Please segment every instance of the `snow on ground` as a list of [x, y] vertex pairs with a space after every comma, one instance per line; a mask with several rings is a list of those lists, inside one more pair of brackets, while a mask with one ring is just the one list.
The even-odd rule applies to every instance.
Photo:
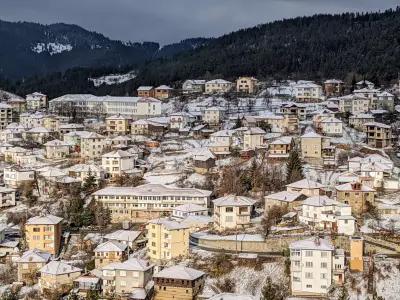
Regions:
[[156, 174], [152, 175], [152, 174], [147, 173], [144, 175], [144, 179], [149, 183], [154, 184], [161, 184], [170, 185], [175, 183], [181, 179], [181, 175], [177, 173], [175, 174]]
[[54, 42], [50, 43], [46, 43], [48, 44], [42, 43], [38, 43], [30, 49], [34, 52], [39, 54], [44, 52], [48, 52], [51, 56], [57, 54], [59, 54], [63, 52], [67, 52], [72, 51], [73, 47], [69, 44], [62, 44], [57, 42]]
[[387, 259], [387, 260], [376, 263], [376, 267], [378, 271], [375, 274], [376, 289], [378, 296], [382, 296], [386, 300], [395, 300], [400, 298], [400, 261], [396, 259]]
[[101, 86], [102, 84], [111, 85], [121, 84], [122, 83], [133, 79], [136, 77], [136, 73], [133, 71], [131, 71], [125, 74], [112, 74], [99, 77], [95, 78], [91, 78], [87, 79], [92, 82], [93, 82], [94, 86], [97, 87]]

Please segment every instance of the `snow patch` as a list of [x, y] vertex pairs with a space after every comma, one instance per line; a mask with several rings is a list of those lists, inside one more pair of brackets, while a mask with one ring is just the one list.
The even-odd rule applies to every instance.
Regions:
[[38, 43], [34, 46], [33, 46], [31, 50], [36, 53], [41, 54], [39, 53], [47, 52], [51, 55], [59, 54], [63, 52], [68, 52], [72, 50], [73, 49], [72, 45], [68, 44], [63, 44], [55, 42], [56, 43]]
[[101, 86], [102, 84], [111, 85], [121, 84], [122, 83], [133, 79], [136, 77], [136, 73], [132, 71], [125, 74], [112, 74], [103, 76], [96, 78], [89, 78], [88, 80], [92, 82], [93, 82], [94, 86], [97, 87]]

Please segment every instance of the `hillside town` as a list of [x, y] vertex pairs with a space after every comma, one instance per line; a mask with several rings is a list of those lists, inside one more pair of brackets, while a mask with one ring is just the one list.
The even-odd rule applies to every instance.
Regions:
[[399, 299], [400, 287], [400, 103], [400, 81], [388, 87], [360, 78], [349, 83], [335, 78], [319, 82], [306, 80], [262, 81], [247, 75], [233, 81], [217, 78], [211, 80], [189, 79], [177, 86], [168, 82], [160, 86], [139, 86], [132, 96], [99, 96], [88, 94], [69, 94], [49, 100], [44, 90], [22, 96], [0, 91], [0, 285], [0, 299], [30, 299], [219, 300], [383, 299], [390, 300]]

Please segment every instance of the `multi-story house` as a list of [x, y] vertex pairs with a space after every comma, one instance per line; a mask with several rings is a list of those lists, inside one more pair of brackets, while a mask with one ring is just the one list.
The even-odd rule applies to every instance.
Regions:
[[218, 230], [233, 229], [246, 227], [250, 225], [250, 219], [254, 212], [254, 207], [256, 200], [248, 197], [233, 195], [227, 195], [213, 200], [214, 210], [214, 216], [215, 226]]
[[47, 108], [48, 97], [47, 96], [43, 94], [38, 92], [34, 92], [34, 93], [26, 95], [26, 100], [27, 108], [29, 111], [33, 111]]
[[339, 111], [343, 113], [350, 113], [354, 115], [361, 114], [367, 112], [370, 108], [370, 100], [366, 97], [360, 94], [355, 95], [351, 94], [353, 95], [349, 95], [343, 96], [338, 98], [338, 101]]
[[166, 85], [162, 85], [154, 89], [154, 96], [156, 99], [163, 100], [167, 99], [173, 96], [174, 92], [174, 89]]
[[98, 183], [105, 178], [105, 172], [103, 168], [97, 165], [93, 164], [77, 164], [72, 166], [67, 169], [68, 176], [75, 178], [77, 178], [81, 180], [83, 185], [89, 175], [94, 177], [94, 178], [97, 184]]
[[211, 107], [204, 110], [203, 121], [207, 123], [212, 126], [214, 126], [219, 125], [224, 118], [225, 114], [225, 109], [221, 107]]
[[197, 297], [203, 289], [205, 282], [205, 273], [201, 271], [184, 266], [176, 265], [177, 266], [167, 267], [154, 275], [153, 278], [155, 286], [155, 293], [154, 300], [168, 300], [172, 299], [189, 300], [197, 299]]
[[178, 112], [170, 114], [170, 128], [173, 130], [180, 130], [185, 128], [189, 126], [195, 121], [195, 117], [189, 113], [185, 112]]
[[120, 243], [116, 241], [107, 241], [100, 244], [94, 249], [95, 265], [96, 268], [100, 268], [111, 263], [117, 262], [121, 262], [125, 261], [128, 257], [128, 245]]
[[203, 93], [205, 92], [205, 85], [206, 81], [204, 80], [187, 80], [183, 83], [182, 87], [182, 91], [184, 94]]
[[317, 182], [307, 179], [303, 179], [296, 182], [291, 183], [285, 186], [288, 192], [300, 193], [308, 197], [323, 195], [324, 194], [324, 190], [326, 186]]
[[170, 260], [174, 258], [182, 256], [184, 257], [189, 254], [189, 242], [190, 228], [189, 226], [168, 218], [157, 218], [159, 219], [150, 220], [147, 225], [147, 235], [148, 241], [147, 245], [148, 249], [147, 253], [149, 258], [153, 261], [157, 261]]
[[219, 156], [224, 156], [230, 154], [230, 149], [232, 145], [234, 131], [232, 130], [222, 130], [211, 134], [210, 137], [210, 143], [208, 146], [208, 148], [214, 155]]
[[225, 80], [223, 79], [214, 79], [216, 80], [207, 81], [205, 84], [205, 93], [208, 94], [215, 94], [226, 93], [230, 91], [233, 87], [233, 83]]
[[265, 213], [267, 214], [270, 209], [274, 206], [277, 206], [282, 207], [290, 211], [300, 206], [303, 202], [303, 200], [307, 197], [303, 194], [298, 192], [294, 192], [282, 191], [280, 192], [271, 194], [264, 197], [265, 203]]
[[365, 113], [361, 113], [363, 114], [354, 115], [349, 117], [349, 125], [359, 130], [363, 130], [364, 126], [364, 124], [374, 122], [374, 116], [371, 114]]
[[289, 157], [289, 153], [294, 149], [295, 145], [293, 137], [288, 136], [284, 136], [273, 141], [268, 144], [268, 153], [269, 157], [274, 158], [278, 158], [280, 157], [285, 158]]
[[52, 132], [57, 132], [59, 131], [59, 127], [61, 123], [60, 119], [58, 116], [54, 115], [46, 115], [44, 118], [43, 123], [43, 127], [47, 129]]
[[239, 93], [253, 94], [257, 92], [258, 88], [257, 83], [258, 85], [258, 81], [256, 78], [252, 77], [239, 77], [236, 81], [236, 91]]
[[55, 256], [59, 253], [61, 242], [61, 237], [62, 231], [61, 224], [62, 218], [51, 215], [44, 216], [36, 216], [28, 219], [25, 225], [25, 233], [27, 245], [29, 249], [36, 249], [44, 251], [49, 253]]
[[350, 183], [346, 183], [335, 187], [336, 191], [336, 196], [337, 200], [341, 202], [349, 205], [352, 207], [352, 211], [355, 215], [359, 216], [368, 210], [368, 205], [374, 205], [375, 199], [375, 193], [376, 191], [372, 188], [366, 185], [359, 182], [352, 182]]
[[18, 166], [11, 166], [9, 167], [5, 167], [4, 170], [4, 182], [7, 187], [16, 188], [20, 187], [25, 184], [33, 182], [35, 179], [35, 171], [31, 169], [27, 168], [23, 168]]
[[208, 216], [208, 208], [199, 205], [193, 204], [186, 204], [175, 207], [173, 210], [172, 215], [172, 216], [177, 219], [183, 219], [189, 216]]
[[172, 213], [173, 208], [179, 205], [186, 204], [196, 204], [204, 207], [208, 207], [210, 197], [212, 192], [193, 188], [178, 188], [157, 184], [147, 184], [135, 187], [107, 187], [92, 194], [96, 202], [100, 203], [109, 209], [111, 213], [112, 222], [132, 221], [135, 222], [145, 222], [153, 218], [159, 217], [163, 215]]
[[326, 296], [332, 284], [342, 285], [344, 282], [345, 258], [343, 250], [335, 248], [330, 241], [316, 237], [291, 243], [289, 247], [291, 264], [290, 270], [291, 272], [291, 285], [292, 295], [297, 296]]
[[14, 206], [16, 205], [16, 201], [18, 197], [18, 193], [16, 189], [4, 187], [0, 187], [0, 208], [2, 208]]
[[109, 233], [104, 236], [104, 239], [108, 241], [115, 241], [121, 244], [127, 245], [131, 250], [133, 250], [137, 247], [139, 243], [143, 243], [143, 237], [144, 233], [142, 231], [124, 230], [116, 230], [116, 231]]
[[331, 80], [326, 80], [324, 83], [324, 88], [325, 94], [327, 97], [334, 96], [340, 96], [343, 94], [344, 90], [344, 82], [341, 80], [333, 79], [329, 79]]
[[69, 142], [62, 141], [55, 139], [44, 144], [46, 151], [46, 157], [49, 159], [62, 159], [68, 157], [70, 153], [70, 148], [71, 150], [72, 146]]
[[81, 124], [71, 123], [67, 124], [60, 124], [59, 129], [60, 134], [64, 134], [62, 135], [68, 134], [72, 132], [84, 132], [85, 126]]
[[82, 269], [72, 266], [64, 262], [60, 261], [51, 261], [40, 269], [40, 273], [39, 286], [42, 293], [52, 293], [56, 292], [65, 293], [72, 289], [74, 280], [81, 276], [82, 272]]
[[81, 137], [81, 144], [80, 153], [81, 157], [86, 158], [96, 158], [100, 157], [103, 153], [105, 146], [105, 137], [101, 135], [94, 132], [90, 132], [92, 133], [82, 136]]
[[150, 283], [152, 278], [154, 265], [149, 262], [149, 261], [136, 258], [131, 258], [123, 262], [112, 263], [101, 268], [103, 280], [103, 293], [105, 296], [116, 294], [123, 297], [129, 297], [129, 299], [140, 299], [147, 300], [151, 298], [153, 292], [152, 285]]
[[377, 105], [376, 109], [382, 109], [387, 110], [391, 112], [394, 111], [394, 95], [386, 91], [382, 92], [377, 94], [378, 99], [377, 100]]
[[299, 119], [298, 120], [302, 121], [306, 120], [307, 114], [306, 109], [306, 105], [301, 103], [296, 103], [290, 102], [292, 103], [288, 103], [282, 106], [281, 110], [282, 114], [291, 116], [295, 116]]
[[138, 97], [154, 97], [155, 95], [155, 91], [153, 86], [141, 86], [137, 89]]
[[333, 200], [326, 196], [313, 196], [304, 200], [301, 206], [301, 211], [299, 217], [299, 222], [306, 224], [315, 229], [319, 230], [328, 231], [334, 233], [343, 234], [351, 236], [355, 233], [355, 219], [351, 214], [351, 206], [347, 204]]
[[37, 143], [42, 144], [49, 140], [50, 139], [51, 131], [44, 127], [34, 127], [22, 133], [22, 136], [25, 141], [29, 141]]
[[316, 84], [312, 82], [306, 81], [302, 82], [300, 82], [293, 86], [294, 90], [294, 95], [297, 101], [302, 102], [318, 102], [322, 100], [323, 98], [322, 86]]
[[320, 122], [321, 128], [321, 130], [325, 135], [330, 136], [342, 136], [343, 134], [343, 122], [340, 120], [334, 117], [327, 117], [329, 118], [325, 118]]
[[106, 118], [106, 130], [109, 135], [125, 135], [130, 133], [130, 118], [120, 115], [115, 115]]
[[130, 172], [134, 169], [137, 156], [127, 151], [120, 150], [116, 150], [102, 155], [102, 166], [106, 173], [108, 175], [112, 177], [119, 176]]
[[0, 103], [0, 130], [2, 130], [6, 129], [7, 126], [13, 122], [13, 113], [12, 106], [9, 105], [4, 103]]
[[368, 146], [376, 148], [383, 148], [390, 147], [392, 144], [392, 131], [391, 126], [382, 123], [374, 122], [364, 123], [364, 130], [363, 130], [366, 134], [367, 138], [367, 142]]
[[24, 282], [30, 285], [35, 283], [37, 278], [36, 277], [39, 269], [40, 269], [50, 261], [51, 255], [50, 253], [38, 250], [34, 248], [33, 250], [29, 250], [23, 253], [21, 257], [16, 260], [17, 267], [18, 273], [18, 282]]
[[254, 150], [264, 145], [264, 136], [266, 132], [260, 128], [256, 127], [252, 127], [254, 128], [250, 128], [243, 133], [243, 150], [247, 151], [248, 150]]
[[329, 137], [322, 136], [314, 132], [310, 132], [301, 136], [301, 152], [302, 158], [311, 162], [326, 164], [335, 164], [335, 147], [331, 146]]

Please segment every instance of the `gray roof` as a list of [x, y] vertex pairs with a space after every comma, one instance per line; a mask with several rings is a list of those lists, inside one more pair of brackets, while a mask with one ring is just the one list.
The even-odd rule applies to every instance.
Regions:
[[127, 245], [111, 240], [112, 241], [107, 241], [97, 246], [94, 250], [94, 252], [121, 252], [126, 250], [127, 246]]
[[157, 278], [168, 278], [172, 279], [191, 280], [195, 280], [206, 274], [204, 272], [191, 268], [179, 265], [175, 265], [177, 266], [168, 267], [159, 272], [152, 277]]
[[255, 204], [256, 200], [253, 199], [248, 197], [243, 196], [231, 195], [226, 195], [228, 196], [221, 197], [214, 200], [213, 201], [214, 205], [217, 206], [251, 206]]
[[33, 249], [25, 252], [22, 255], [17, 261], [19, 263], [46, 263], [50, 260], [51, 256], [51, 254], [37, 249]]
[[29, 225], [55, 225], [59, 223], [63, 220], [62, 218], [52, 215], [48, 214], [50, 215], [42, 216], [36, 216], [31, 218], [27, 220], [26, 224]]
[[103, 267], [102, 270], [121, 270], [140, 271], [145, 271], [153, 267], [154, 265], [149, 262], [149, 261], [136, 258], [131, 258], [123, 262], [118, 262], [109, 264]]
[[60, 275], [65, 274], [78, 272], [82, 272], [82, 269], [75, 267], [63, 262], [59, 261], [50, 261], [47, 265], [43, 266], [40, 270], [41, 273], [53, 275]]

